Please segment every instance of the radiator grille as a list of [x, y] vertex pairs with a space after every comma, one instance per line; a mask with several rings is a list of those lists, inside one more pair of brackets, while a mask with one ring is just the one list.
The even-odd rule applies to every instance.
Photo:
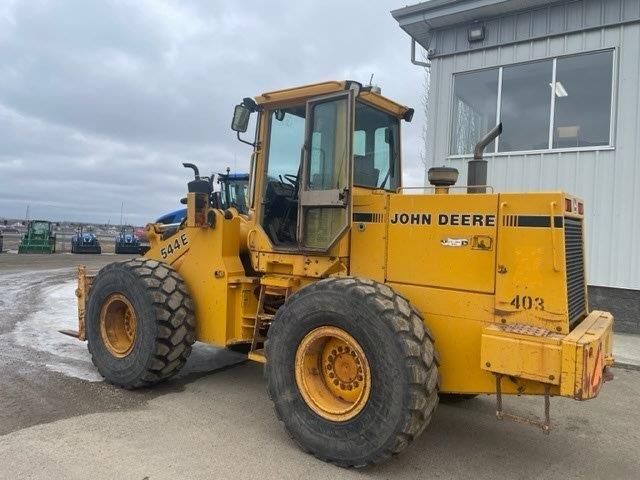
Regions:
[[564, 226], [565, 240], [566, 270], [568, 303], [568, 311], [570, 328], [572, 328], [586, 316], [585, 282], [583, 240], [583, 231], [582, 220], [571, 218], [565, 218]]

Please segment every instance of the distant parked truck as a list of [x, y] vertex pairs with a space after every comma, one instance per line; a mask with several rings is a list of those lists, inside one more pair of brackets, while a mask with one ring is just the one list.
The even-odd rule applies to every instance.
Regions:
[[71, 239], [71, 253], [86, 253], [101, 254], [101, 245], [96, 235], [92, 232], [88, 231], [84, 231], [81, 225], [77, 230], [75, 235]]
[[136, 234], [133, 226], [123, 225], [121, 228], [120, 233], [115, 238], [115, 254], [144, 254], [150, 247], [142, 245], [140, 239]]
[[33, 220], [28, 223], [27, 232], [23, 235], [18, 249], [18, 253], [55, 253], [56, 247], [56, 236], [53, 230], [53, 225], [51, 222], [43, 220]]

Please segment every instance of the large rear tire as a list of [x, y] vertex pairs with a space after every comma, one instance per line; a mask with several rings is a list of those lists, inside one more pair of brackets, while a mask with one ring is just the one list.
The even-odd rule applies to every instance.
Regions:
[[152, 260], [140, 258], [122, 262], [112, 263], [102, 268], [92, 283], [88, 298], [86, 321], [88, 347], [99, 373], [109, 382], [117, 386], [129, 389], [150, 386], [172, 377], [181, 369], [190, 353], [194, 338], [195, 321], [192, 303], [185, 284], [179, 275], [171, 266]]
[[306, 451], [325, 461], [346, 467], [360, 467], [379, 462], [402, 451], [421, 434], [430, 421], [438, 402], [439, 379], [433, 341], [418, 311], [405, 299], [385, 285], [359, 278], [330, 278], [310, 285], [297, 292], [279, 309], [267, 336], [265, 376], [277, 416], [284, 424], [291, 437]]

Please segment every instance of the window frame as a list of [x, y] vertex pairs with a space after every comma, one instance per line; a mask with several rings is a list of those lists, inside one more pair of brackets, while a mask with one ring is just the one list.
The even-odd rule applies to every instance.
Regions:
[[451, 75], [451, 99], [449, 111], [451, 115], [448, 134], [448, 159], [464, 159], [473, 157], [473, 153], [463, 154], [452, 154], [452, 136], [454, 129], [453, 107], [455, 100], [455, 79], [456, 75], [492, 70], [498, 70], [496, 125], [501, 121], [503, 70], [509, 67], [552, 60], [552, 85], [557, 77], [557, 63], [558, 59], [605, 52], [611, 52], [611, 88], [609, 134], [608, 144], [595, 146], [553, 148], [553, 136], [555, 109], [555, 96], [551, 90], [549, 102], [550, 106], [548, 148], [544, 149], [504, 151], [500, 153], [499, 148], [500, 136], [495, 140], [493, 151], [485, 151], [485, 156], [492, 157], [554, 153], [590, 151], [600, 151], [615, 150], [616, 117], [617, 83], [618, 48], [614, 46], [597, 49], [544, 57], [523, 61], [489, 67], [466, 70], [456, 72]]

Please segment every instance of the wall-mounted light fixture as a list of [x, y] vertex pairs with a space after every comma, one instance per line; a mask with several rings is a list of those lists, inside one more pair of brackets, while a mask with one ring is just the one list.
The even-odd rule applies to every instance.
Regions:
[[469, 43], [483, 41], [485, 37], [485, 24], [477, 22], [472, 24], [468, 28], [468, 39]]

